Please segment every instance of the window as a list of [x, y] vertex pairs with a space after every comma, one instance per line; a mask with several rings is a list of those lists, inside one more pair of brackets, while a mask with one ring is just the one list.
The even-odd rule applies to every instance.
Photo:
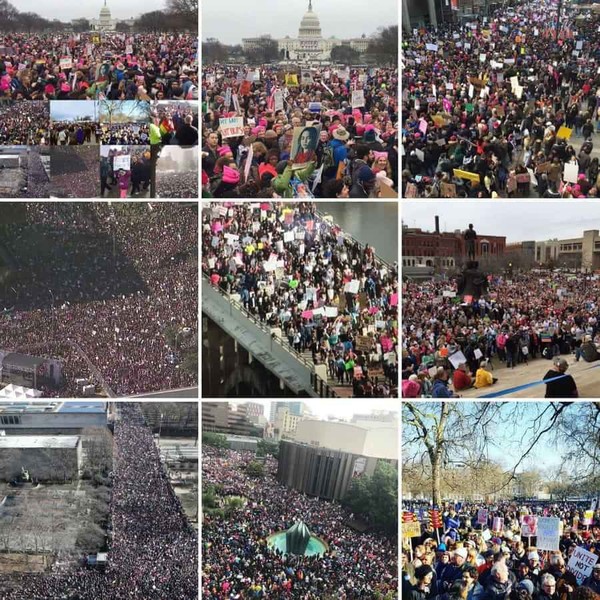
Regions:
[[4, 425], [17, 425], [21, 424], [21, 417], [19, 416], [4, 416], [0, 417], [0, 423]]

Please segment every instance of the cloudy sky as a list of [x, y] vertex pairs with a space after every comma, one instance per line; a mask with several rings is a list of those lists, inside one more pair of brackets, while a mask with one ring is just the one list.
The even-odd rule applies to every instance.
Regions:
[[98, 121], [99, 111], [98, 103], [93, 101], [81, 100], [60, 100], [58, 101], [53, 101], [50, 106], [51, 110], [51, 119], [57, 121], [63, 121], [72, 120], [87, 116]]
[[[209, 37], [214, 37], [227, 44], [239, 44], [243, 37], [251, 37], [269, 33], [275, 38], [288, 36], [296, 38], [302, 17], [308, 8], [308, 0], [263, 0], [249, 4], [244, 0], [231, 0], [227, 2], [220, 0], [201, 0], [202, 19], [201, 28], [203, 40]], [[323, 36], [327, 38], [333, 36], [340, 38], [355, 37], [375, 32], [378, 27], [398, 24], [398, 0], [378, 0], [372, 9], [367, 3], [344, 0], [313, 0], [313, 11], [319, 16]]]
[[539, 202], [520, 200], [513, 202], [501, 201], [491, 202], [482, 200], [471, 202], [452, 201], [434, 202], [404, 202], [402, 208], [402, 220], [405, 225], [431, 231], [435, 228], [434, 215], [440, 215], [440, 229], [448, 231], [467, 228], [469, 223], [473, 223], [475, 230], [481, 234], [507, 236], [507, 242], [530, 240], [540, 241], [555, 238], [581, 237], [583, 230], [600, 229], [600, 203], [593, 201], [562, 200], [558, 202]]
[[[52, 2], [40, 2], [40, 0], [9, 0], [14, 7], [21, 12], [35, 12], [41, 16], [50, 19], [56, 18], [62, 21], [68, 21], [78, 18], [98, 18], [101, 9], [105, 0], [52, 0]], [[137, 16], [142, 13], [163, 9], [166, 4], [166, 0], [107, 0], [107, 5], [110, 9], [113, 18], [120, 18], [124, 19]]]
[[[354, 414], [365, 414], [370, 413], [374, 410], [394, 411], [398, 408], [388, 400], [372, 399], [366, 404], [364, 399], [357, 399], [345, 398], [342, 402], [334, 400], [328, 400], [309, 398], [305, 398], [300, 400], [302, 400], [310, 409], [314, 415], [322, 419], [327, 419], [330, 415], [343, 420], [350, 420]], [[265, 416], [269, 419], [271, 401], [267, 400], [252, 398], [251, 401], [265, 405]], [[239, 401], [238, 405], [246, 401]]]

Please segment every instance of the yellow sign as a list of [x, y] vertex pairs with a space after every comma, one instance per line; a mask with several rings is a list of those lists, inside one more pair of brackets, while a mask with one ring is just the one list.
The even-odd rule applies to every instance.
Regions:
[[285, 85], [290, 86], [297, 86], [299, 85], [298, 80], [298, 75], [296, 74], [286, 74], [285, 77]]
[[402, 523], [402, 534], [403, 538], [407, 538], [418, 537], [421, 535], [421, 527], [419, 521], [410, 522]]
[[92, 43], [96, 44], [100, 44], [101, 42], [100, 36], [96, 34], [92, 36]]
[[432, 118], [436, 127], [444, 127], [445, 123], [445, 119], [442, 116], [438, 115], [433, 115]]
[[558, 131], [557, 134], [557, 138], [561, 138], [568, 139], [570, 138], [572, 133], [572, 129], [564, 126], [561, 126]]
[[480, 175], [475, 173], [470, 172], [457, 169], [454, 169], [453, 172], [455, 177], [466, 179], [467, 179], [474, 182], [480, 182]]

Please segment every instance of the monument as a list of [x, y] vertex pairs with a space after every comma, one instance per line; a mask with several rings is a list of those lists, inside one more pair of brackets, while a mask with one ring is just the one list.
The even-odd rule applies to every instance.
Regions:
[[328, 551], [328, 545], [322, 540], [316, 536], [311, 534], [305, 523], [301, 521], [298, 521], [286, 531], [280, 531], [269, 536], [267, 540], [268, 547], [282, 554], [293, 554], [299, 556], [320, 556]]
[[290, 553], [302, 556], [304, 555], [310, 539], [310, 533], [307, 526], [301, 521], [297, 521], [286, 533], [286, 546], [288, 553]]

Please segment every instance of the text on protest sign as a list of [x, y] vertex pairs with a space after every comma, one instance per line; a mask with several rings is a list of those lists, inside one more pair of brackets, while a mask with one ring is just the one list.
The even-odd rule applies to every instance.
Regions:
[[598, 560], [598, 556], [588, 551], [581, 547], [576, 547], [568, 562], [567, 570], [574, 574], [577, 580], [579, 586], [592, 572], [594, 566]]
[[130, 169], [130, 162], [131, 158], [130, 155], [126, 155], [122, 156], [114, 156], [113, 169], [115, 171], [122, 169], [128, 172]]
[[70, 57], [60, 58], [59, 65], [61, 70], [65, 70], [73, 68], [72, 67], [72, 60]]
[[536, 535], [537, 531], [537, 518], [532, 515], [525, 515], [522, 517], [521, 532], [521, 537], [531, 537]]
[[223, 138], [235, 137], [244, 135], [244, 121], [243, 117], [231, 117], [227, 118], [219, 118], [219, 126]]
[[404, 538], [419, 537], [421, 534], [421, 527], [418, 521], [412, 522], [402, 522], [402, 534]]
[[539, 517], [537, 523], [537, 540], [536, 547], [541, 550], [555, 551], [559, 551], [560, 529], [560, 519], [555, 517]]
[[364, 91], [362, 90], [354, 90], [352, 93], [352, 108], [364, 107], [365, 105]]

